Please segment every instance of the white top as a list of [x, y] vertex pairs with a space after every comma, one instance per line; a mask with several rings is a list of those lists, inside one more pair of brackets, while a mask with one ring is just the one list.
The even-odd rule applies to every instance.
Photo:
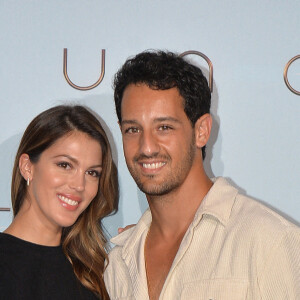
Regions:
[[[246, 299], [295, 300], [300, 298], [300, 229], [270, 209], [248, 197], [242, 195], [223, 178], [218, 178], [202, 202], [182, 241], [160, 294], [160, 300], [191, 300], [195, 299], [208, 300], [239, 300]], [[151, 212], [147, 210], [136, 226], [111, 239], [116, 246], [109, 254], [109, 264], [104, 275], [106, 286], [112, 300], [117, 299], [134, 299], [138, 300], [149, 299], [148, 292], [144, 258], [144, 247], [145, 239], [151, 223]]]

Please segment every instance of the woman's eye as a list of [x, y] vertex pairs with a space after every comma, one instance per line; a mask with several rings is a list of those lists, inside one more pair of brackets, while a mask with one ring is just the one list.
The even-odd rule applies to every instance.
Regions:
[[95, 170], [90, 170], [86, 172], [87, 174], [93, 177], [98, 177], [96, 178], [100, 177], [100, 172], [99, 172]]
[[59, 162], [57, 165], [61, 168], [66, 169], [70, 169], [71, 167], [71, 165], [67, 162]]

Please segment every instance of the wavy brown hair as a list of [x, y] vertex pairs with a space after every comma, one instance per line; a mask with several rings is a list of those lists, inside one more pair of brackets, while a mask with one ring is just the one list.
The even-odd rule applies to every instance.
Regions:
[[75, 274], [82, 284], [96, 294], [103, 300], [109, 299], [104, 283], [103, 274], [105, 266], [105, 259], [108, 259], [107, 252], [107, 240], [103, 230], [101, 219], [117, 210], [118, 196], [118, 184], [116, 167], [112, 159], [112, 155], [110, 145], [106, 134], [97, 118], [86, 108], [82, 106], [61, 105], [49, 109], [38, 115], [28, 126], [21, 140], [16, 156], [13, 170], [11, 192], [12, 203], [14, 216], [16, 216], [22, 205], [27, 191], [26, 182], [20, 173], [19, 164], [20, 156], [24, 153], [28, 154], [31, 162], [35, 163], [39, 160], [41, 153], [48, 148], [64, 135], [69, 134], [73, 131], [80, 131], [85, 133], [99, 142], [102, 150], [102, 162], [103, 166], [99, 183], [98, 193], [90, 204], [73, 225], [62, 230], [61, 245], [66, 256], [71, 263]]

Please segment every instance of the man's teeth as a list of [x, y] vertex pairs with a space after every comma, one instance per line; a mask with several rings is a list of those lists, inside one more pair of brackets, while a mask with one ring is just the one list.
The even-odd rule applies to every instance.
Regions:
[[156, 163], [147, 163], [149, 164], [144, 163], [142, 164], [144, 168], [149, 169], [156, 169], [161, 167], [165, 165], [165, 163], [163, 162], [160, 162]]
[[74, 206], [78, 205], [78, 202], [76, 201], [74, 201], [68, 198], [61, 195], [58, 195], [58, 197], [59, 199], [67, 204], [72, 205], [70, 206]]

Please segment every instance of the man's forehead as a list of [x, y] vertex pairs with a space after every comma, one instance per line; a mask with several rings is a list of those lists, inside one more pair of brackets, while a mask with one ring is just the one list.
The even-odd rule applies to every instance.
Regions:
[[164, 90], [152, 90], [149, 88], [144, 89], [144, 88], [137, 90], [133, 87], [126, 95], [125, 93], [122, 103], [121, 112], [122, 120], [121, 125], [130, 124], [154, 124], [163, 122], [176, 123], [177, 124], [188, 121], [188, 119], [184, 109], [182, 97], [176, 91]]
[[184, 101], [177, 88], [173, 88], [164, 90], [153, 89], [149, 87], [145, 84], [130, 84], [125, 90], [122, 98], [121, 109], [122, 113], [130, 111], [137, 111], [136, 112], [140, 109], [147, 109], [150, 111], [154, 109], [159, 110], [180, 109], [184, 110]]

